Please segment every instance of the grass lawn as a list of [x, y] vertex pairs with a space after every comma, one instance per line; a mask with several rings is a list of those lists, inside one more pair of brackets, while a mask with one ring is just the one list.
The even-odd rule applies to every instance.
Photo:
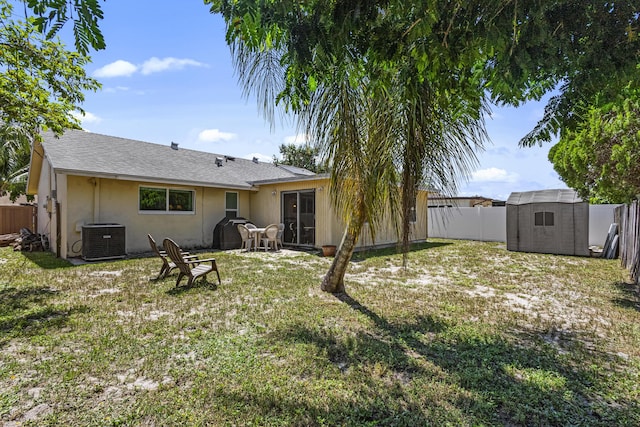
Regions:
[[337, 297], [320, 291], [320, 281], [332, 260], [304, 252], [261, 253], [215, 252], [223, 283], [216, 287], [215, 273], [192, 288], [174, 288], [176, 274], [160, 281], [149, 281], [161, 267], [156, 257], [73, 266], [48, 254], [14, 252], [9, 248], [0, 248], [0, 425], [104, 425], [403, 426], [557, 425], [610, 426], [640, 426], [640, 299], [617, 260], [507, 252], [504, 244], [446, 240], [435, 240], [413, 248], [406, 271], [401, 268], [401, 256], [390, 249], [356, 255], [346, 277], [347, 294]]

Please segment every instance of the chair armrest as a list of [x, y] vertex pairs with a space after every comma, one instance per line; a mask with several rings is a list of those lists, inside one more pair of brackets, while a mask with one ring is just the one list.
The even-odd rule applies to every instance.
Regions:
[[211, 261], [215, 262], [217, 260], [214, 258], [209, 258], [207, 259], [200, 259], [196, 261], [201, 262], [211, 262]]
[[195, 265], [206, 262], [210, 262], [215, 263], [216, 261], [216, 259], [214, 258], [202, 259], [196, 259], [198, 258], [192, 259], [187, 259], [185, 256], [184, 260], [186, 264]]
[[207, 259], [203, 259], [197, 260], [197, 263], [211, 262], [212, 266], [216, 266], [216, 259], [214, 258], [209, 258]]

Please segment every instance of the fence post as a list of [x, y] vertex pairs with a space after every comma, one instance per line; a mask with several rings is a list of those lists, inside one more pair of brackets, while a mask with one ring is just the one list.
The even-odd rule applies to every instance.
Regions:
[[628, 270], [632, 281], [637, 285], [640, 284], [640, 205], [637, 200], [628, 205], [621, 205], [615, 209], [615, 220], [619, 227], [619, 237], [618, 244], [621, 263], [622, 267]]

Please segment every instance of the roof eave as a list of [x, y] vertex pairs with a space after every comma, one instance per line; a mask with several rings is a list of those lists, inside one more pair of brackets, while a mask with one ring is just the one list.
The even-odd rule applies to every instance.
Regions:
[[36, 195], [38, 191], [39, 184], [44, 156], [44, 149], [39, 141], [35, 141], [31, 153], [28, 177], [27, 178], [26, 195]]
[[223, 183], [197, 181], [181, 180], [171, 180], [154, 177], [120, 174], [100, 173], [77, 170], [59, 168], [55, 168], [53, 172], [62, 174], [111, 179], [129, 181], [137, 181], [150, 182], [159, 184], [172, 185], [195, 186], [204, 187], [219, 188], [239, 190], [257, 190], [254, 185], [249, 184], [245, 185], [238, 185]]
[[266, 180], [258, 180], [249, 182], [250, 184], [255, 185], [262, 185], [283, 183], [298, 182], [304, 182], [309, 181], [329, 179], [331, 177], [327, 172], [322, 174], [317, 174], [310, 176], [299, 176], [283, 178], [272, 179]]

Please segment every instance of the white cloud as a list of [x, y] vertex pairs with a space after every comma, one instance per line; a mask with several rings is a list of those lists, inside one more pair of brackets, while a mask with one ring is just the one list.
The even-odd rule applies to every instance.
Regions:
[[284, 143], [288, 145], [291, 144], [301, 145], [308, 142], [308, 135], [305, 133], [301, 133], [303, 134], [299, 134], [285, 137], [284, 139]]
[[123, 60], [118, 60], [104, 66], [96, 70], [93, 75], [98, 78], [128, 77], [138, 72], [144, 75], [148, 75], [154, 73], [173, 70], [181, 70], [188, 66], [194, 66], [203, 67], [207, 65], [191, 59], [183, 59], [170, 57], [162, 58], [153, 57], [143, 62], [140, 66], [135, 65], [130, 62]]
[[94, 114], [89, 112], [85, 112], [84, 114], [78, 111], [74, 111], [70, 113], [73, 116], [84, 124], [87, 123], [99, 123], [103, 120], [102, 119]]
[[476, 171], [472, 174], [472, 181], [477, 182], [514, 182], [518, 179], [518, 175], [514, 173], [510, 173], [503, 169], [492, 167], [491, 168], [483, 169]]
[[205, 66], [205, 64], [199, 62], [191, 59], [182, 59], [170, 57], [159, 59], [161, 58], [153, 57], [143, 63], [141, 67], [141, 73], [144, 75], [170, 70], [180, 70], [188, 66]]
[[123, 77], [123, 76], [128, 77], [135, 73], [138, 70], [137, 66], [127, 61], [121, 60], [117, 60], [98, 69], [93, 73], [94, 76], [100, 78]]
[[243, 157], [246, 159], [248, 159], [252, 160], [253, 158], [257, 158], [259, 161], [264, 162], [272, 163], [273, 161], [273, 157], [269, 156], [259, 153], [251, 153]]
[[103, 89], [103, 92], [108, 93], [124, 92], [129, 91], [129, 87], [121, 86], [117, 86], [115, 87], [107, 87]]
[[218, 129], [207, 129], [202, 131], [198, 135], [198, 140], [205, 142], [211, 142], [228, 141], [235, 138], [237, 135], [233, 133], [222, 132]]

